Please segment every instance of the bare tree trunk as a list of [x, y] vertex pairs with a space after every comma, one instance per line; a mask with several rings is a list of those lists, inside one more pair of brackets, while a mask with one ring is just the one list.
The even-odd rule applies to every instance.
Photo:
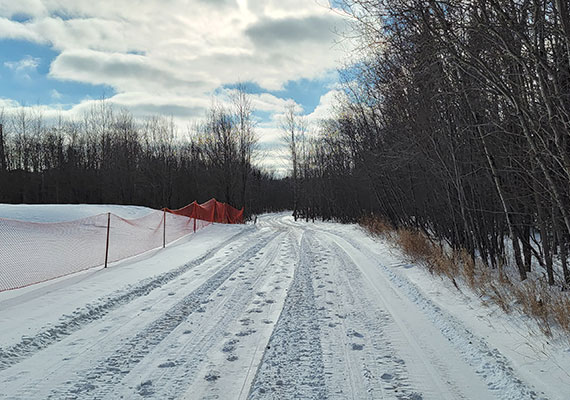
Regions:
[[537, 208], [537, 213], [539, 229], [541, 237], [541, 244], [543, 251], [544, 259], [547, 272], [549, 286], [554, 284], [553, 267], [552, 253], [550, 243], [550, 239], [548, 233], [546, 229], [545, 218], [545, 214], [543, 206], [538, 196], [538, 192], [539, 191], [535, 190], [534, 195]]
[[553, 223], [556, 236], [559, 247], [559, 256], [563, 272], [564, 282], [567, 287], [570, 287], [570, 273], [568, 269], [568, 254], [567, 239], [561, 229], [559, 220], [557, 215], [553, 215]]
[[491, 171], [493, 181], [501, 202], [507, 225], [512, 243], [515, 259], [521, 280], [525, 281], [527, 277], [527, 273], [521, 258], [521, 254], [519, 242], [517, 235], [515, 233], [512, 223], [509, 211], [505, 198], [494, 163], [488, 149], [485, 137], [478, 127], [478, 129], [481, 141], [488, 164]]
[[0, 171], [4, 171], [7, 169], [6, 166], [5, 148], [5, 144], [3, 132], [3, 125], [4, 124], [0, 123]]

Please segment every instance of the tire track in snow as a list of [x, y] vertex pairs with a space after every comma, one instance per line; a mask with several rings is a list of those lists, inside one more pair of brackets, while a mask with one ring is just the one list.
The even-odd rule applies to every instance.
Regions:
[[[221, 353], [226, 354], [245, 337], [255, 336], [257, 331], [254, 321], [248, 317], [261, 311], [268, 303], [261, 303], [259, 293], [260, 285], [271, 280], [271, 272], [282, 245], [274, 242], [284, 233], [280, 232], [278, 236], [274, 237], [248, 261], [240, 264], [235, 272], [220, 288], [216, 296], [212, 295], [209, 302], [205, 305], [205, 322], [192, 324], [192, 331], [187, 333], [184, 341], [173, 340], [162, 344], [154, 350], [161, 353], [161, 358], [173, 364], [169, 368], [153, 367], [149, 373], [137, 375], [133, 369], [132, 374], [147, 383], [147, 388], [153, 391], [152, 397], [160, 399], [177, 398], [192, 385], [194, 398], [202, 398], [206, 396], [196, 396], [200, 391], [205, 376], [215, 376], [219, 373], [224, 379], [224, 364], [236, 362], [223, 358], [220, 365], [212, 363], [212, 354], [220, 347], [229, 346]], [[228, 335], [231, 330], [232, 325], [239, 326], [228, 346]], [[125, 393], [125, 398], [133, 398], [133, 389], [128, 388], [118, 393]], [[215, 385], [220, 379], [215, 379], [209, 383]], [[192, 315], [184, 321], [188, 322], [192, 320]], [[237, 323], [240, 315], [243, 319]], [[139, 386], [138, 395], [142, 391]], [[254, 302], [255, 298], [259, 303]]]
[[136, 365], [191, 314], [199, 309], [204, 301], [230, 277], [240, 266], [244, 261], [250, 259], [276, 237], [281, 233], [273, 231], [271, 234], [254, 242], [244, 253], [228, 262], [205, 282], [189, 294], [154, 321], [146, 328], [138, 333], [116, 350], [114, 354], [101, 361], [93, 368], [78, 372], [78, 377], [75, 381], [67, 383], [62, 387], [54, 389], [47, 399], [71, 398], [78, 399], [84, 398], [93, 399], [105, 398], [112, 393], [114, 388], [132, 369]]
[[287, 398], [320, 399], [328, 398], [324, 378], [324, 365], [320, 340], [321, 331], [318, 321], [315, 317], [318, 311], [315, 302], [312, 273], [313, 260], [310, 254], [311, 243], [304, 232], [299, 248], [299, 261], [280, 316], [276, 324], [251, 386], [249, 395], [249, 399], [282, 399]]
[[[321, 319], [323, 328], [327, 333], [322, 336], [323, 350], [327, 348], [328, 352], [324, 354], [327, 371], [326, 375], [327, 383], [332, 398], [374, 399], [388, 398], [420, 400], [424, 397], [411, 387], [405, 361], [397, 353], [391, 343], [391, 338], [386, 332], [386, 328], [393, 324], [389, 314], [367, 296], [363, 283], [364, 278], [358, 268], [350, 262], [343, 250], [333, 241], [327, 241], [326, 246], [322, 240], [318, 239], [321, 258], [323, 276], [317, 290], [320, 296], [318, 303], [322, 305]], [[349, 379], [348, 385], [344, 380]]]
[[[405, 277], [393, 271], [390, 267], [376, 262], [381, 271], [396, 290], [403, 294], [422, 311], [459, 353], [463, 359], [486, 384], [491, 391], [504, 400], [535, 399], [546, 400], [517, 377], [515, 371], [506, 357], [501, 354], [499, 350], [490, 346], [484, 339], [474, 334], [459, 320], [443, 310], [427, 297], [411, 282]], [[376, 260], [377, 256], [364, 246], [347, 236], [326, 229], [326, 232], [344, 241], [371, 260]]]
[[0, 349], [0, 372], [28, 358], [39, 351], [44, 349], [79, 330], [89, 323], [100, 319], [112, 311], [140, 297], [148, 294], [152, 291], [166, 284], [213, 257], [218, 251], [232, 243], [246, 233], [252, 233], [253, 229], [237, 233], [226, 241], [213, 248], [197, 259], [161, 275], [143, 280], [125, 290], [118, 291], [75, 310], [71, 315], [63, 315], [56, 325], [44, 329], [33, 336], [22, 337], [21, 341], [15, 345]]

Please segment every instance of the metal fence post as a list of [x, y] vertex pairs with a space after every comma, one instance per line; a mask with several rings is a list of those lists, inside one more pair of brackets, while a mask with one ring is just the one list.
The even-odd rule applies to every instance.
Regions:
[[163, 248], [165, 248], [165, 244], [166, 226], [166, 210], [164, 207], [163, 212], [164, 212], [163, 217]]
[[109, 211], [108, 213], [108, 217], [107, 232], [106, 245], [105, 264], [105, 268], [107, 268], [108, 260], [109, 245], [110, 227], [110, 217], [111, 213]]

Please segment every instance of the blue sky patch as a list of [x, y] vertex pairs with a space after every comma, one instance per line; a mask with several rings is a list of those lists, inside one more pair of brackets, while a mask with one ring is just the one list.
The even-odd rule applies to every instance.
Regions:
[[48, 76], [51, 63], [59, 54], [48, 46], [20, 40], [0, 40], [0, 86], [1, 90], [0, 97], [12, 99], [23, 105], [64, 105], [64, 109], [70, 108], [74, 105], [79, 103], [86, 98], [95, 98], [110, 97], [116, 93], [110, 86], [81, 83], [69, 81], [61, 81]]

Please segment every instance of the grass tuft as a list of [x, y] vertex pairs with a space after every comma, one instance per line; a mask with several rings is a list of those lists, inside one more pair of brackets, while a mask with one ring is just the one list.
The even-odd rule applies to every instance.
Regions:
[[530, 279], [514, 284], [509, 278], [509, 274], [505, 272], [505, 265], [501, 265], [497, 270], [492, 270], [479, 259], [473, 259], [466, 249], [447, 249], [432, 240], [423, 232], [407, 228], [401, 228], [397, 229], [383, 219], [372, 216], [368, 216], [360, 220], [360, 225], [375, 235], [382, 237], [398, 247], [411, 262], [426, 266], [431, 273], [448, 277], [458, 289], [456, 279], [461, 279], [475, 292], [500, 308], [506, 313], [510, 313], [516, 310], [534, 319], [542, 332], [548, 336], [552, 336], [554, 325], [570, 336], [570, 292], [557, 292], [555, 288], [549, 287], [544, 280]]

